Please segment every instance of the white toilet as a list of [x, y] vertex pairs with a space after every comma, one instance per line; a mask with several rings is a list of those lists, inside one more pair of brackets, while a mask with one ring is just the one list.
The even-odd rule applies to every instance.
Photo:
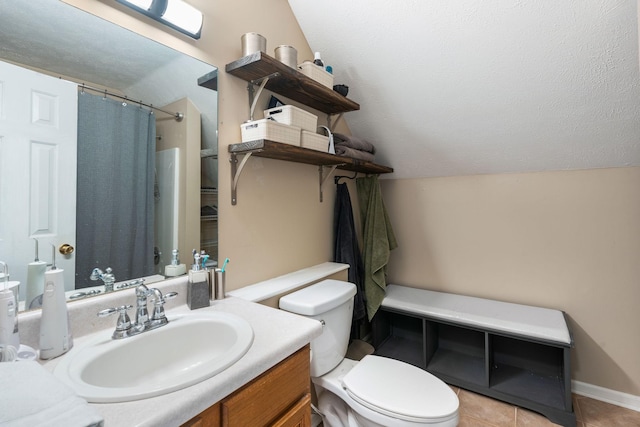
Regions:
[[345, 358], [349, 339], [356, 286], [351, 283], [334, 280], [326, 280], [280, 298], [279, 305], [281, 309], [318, 320], [323, 323], [323, 333], [311, 342], [311, 376], [317, 392], [319, 408], [323, 415], [324, 427], [418, 427], [422, 426], [455, 427], [458, 423], [458, 398], [451, 388], [434, 376], [423, 370], [406, 363], [384, 357], [369, 355], [358, 361]]

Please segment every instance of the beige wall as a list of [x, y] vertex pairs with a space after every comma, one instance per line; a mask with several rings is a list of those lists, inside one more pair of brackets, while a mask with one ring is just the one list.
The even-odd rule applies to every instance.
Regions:
[[[223, 67], [241, 56], [241, 35], [247, 32], [258, 32], [266, 37], [268, 52], [273, 56], [273, 49], [280, 44], [289, 44], [297, 48], [299, 61], [312, 59], [313, 55], [292, 13], [286, 0], [271, 0], [267, 2], [240, 0], [213, 2], [206, 0], [193, 0], [189, 2], [205, 13], [205, 22], [201, 39], [197, 41], [181, 36], [141, 15], [130, 12], [119, 4], [94, 0], [65, 0], [70, 3], [219, 67], [219, 171], [219, 258], [231, 258], [227, 270], [227, 286], [230, 290], [330, 260], [332, 256], [332, 227], [334, 186], [328, 184], [324, 203], [319, 203], [318, 170], [313, 166], [256, 158], [250, 159], [243, 172], [238, 186], [238, 205], [230, 205], [230, 168], [227, 145], [240, 142], [240, 124], [248, 118], [248, 102], [246, 82], [225, 73]], [[266, 95], [257, 109], [261, 112], [267, 101]]]
[[411, 286], [565, 310], [569, 316], [576, 346], [573, 352], [573, 379], [635, 395], [640, 395], [640, 333], [640, 309], [640, 167], [596, 170], [382, 181], [383, 194], [400, 247], [392, 252], [389, 270], [389, 282]]
[[[574, 354], [574, 379], [640, 396], [640, 334], [636, 333], [640, 322], [640, 261], [640, 168], [406, 180], [382, 180], [385, 200], [401, 246], [391, 254], [390, 280], [396, 283], [562, 309], [569, 314], [576, 343]], [[141, 23], [139, 15], [124, 13], [119, 5], [112, 6], [93, 0], [67, 0], [221, 68], [219, 84], [220, 207], [220, 258], [229, 257], [227, 287], [234, 289], [331, 259], [334, 185], [328, 185], [324, 203], [318, 202], [318, 172], [313, 166], [256, 158], [250, 160], [240, 180], [237, 207], [230, 204], [230, 171], [226, 146], [240, 140], [239, 124], [248, 118], [246, 83], [224, 73], [224, 65], [240, 57], [240, 35], [253, 30], [267, 37], [269, 53], [279, 44], [291, 44], [297, 48], [299, 61], [311, 57], [311, 52], [285, 0], [258, 1], [240, 0], [217, 2], [194, 0], [190, 3], [205, 12], [205, 27], [200, 41], [174, 35], [155, 23]]]

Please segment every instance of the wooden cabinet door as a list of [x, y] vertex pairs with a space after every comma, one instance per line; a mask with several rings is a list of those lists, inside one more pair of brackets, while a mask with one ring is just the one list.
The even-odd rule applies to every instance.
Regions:
[[215, 404], [185, 423], [180, 427], [262, 427], [266, 426], [289, 427], [311, 427], [310, 388], [310, 348], [308, 344], [303, 348], [220, 402]]
[[311, 409], [310, 405], [311, 401], [311, 396], [308, 394], [303, 398], [283, 416], [280, 419], [273, 423], [272, 427], [311, 427]]
[[310, 393], [310, 362], [309, 345], [303, 348], [238, 391], [222, 401], [222, 427], [235, 427], [246, 426], [257, 427], [271, 425], [306, 395]]

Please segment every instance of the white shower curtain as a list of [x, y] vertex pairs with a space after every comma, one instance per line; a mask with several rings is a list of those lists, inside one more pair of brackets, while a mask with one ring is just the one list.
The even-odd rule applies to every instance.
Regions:
[[117, 281], [152, 274], [154, 251], [154, 176], [156, 139], [154, 114], [134, 103], [128, 103], [82, 92], [78, 101], [78, 143], [76, 269], [76, 288], [98, 285], [89, 279], [92, 269], [97, 267], [103, 270], [111, 266]]

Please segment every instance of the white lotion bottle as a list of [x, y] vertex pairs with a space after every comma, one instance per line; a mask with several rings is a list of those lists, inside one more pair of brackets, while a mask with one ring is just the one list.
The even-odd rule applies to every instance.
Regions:
[[73, 341], [70, 329], [69, 320], [65, 296], [64, 279], [63, 274], [64, 270], [55, 268], [55, 247], [54, 245], [53, 263], [52, 268], [44, 273], [44, 289], [42, 301], [42, 311], [40, 328], [39, 353], [39, 357], [44, 360], [57, 357], [67, 352], [72, 347]]

